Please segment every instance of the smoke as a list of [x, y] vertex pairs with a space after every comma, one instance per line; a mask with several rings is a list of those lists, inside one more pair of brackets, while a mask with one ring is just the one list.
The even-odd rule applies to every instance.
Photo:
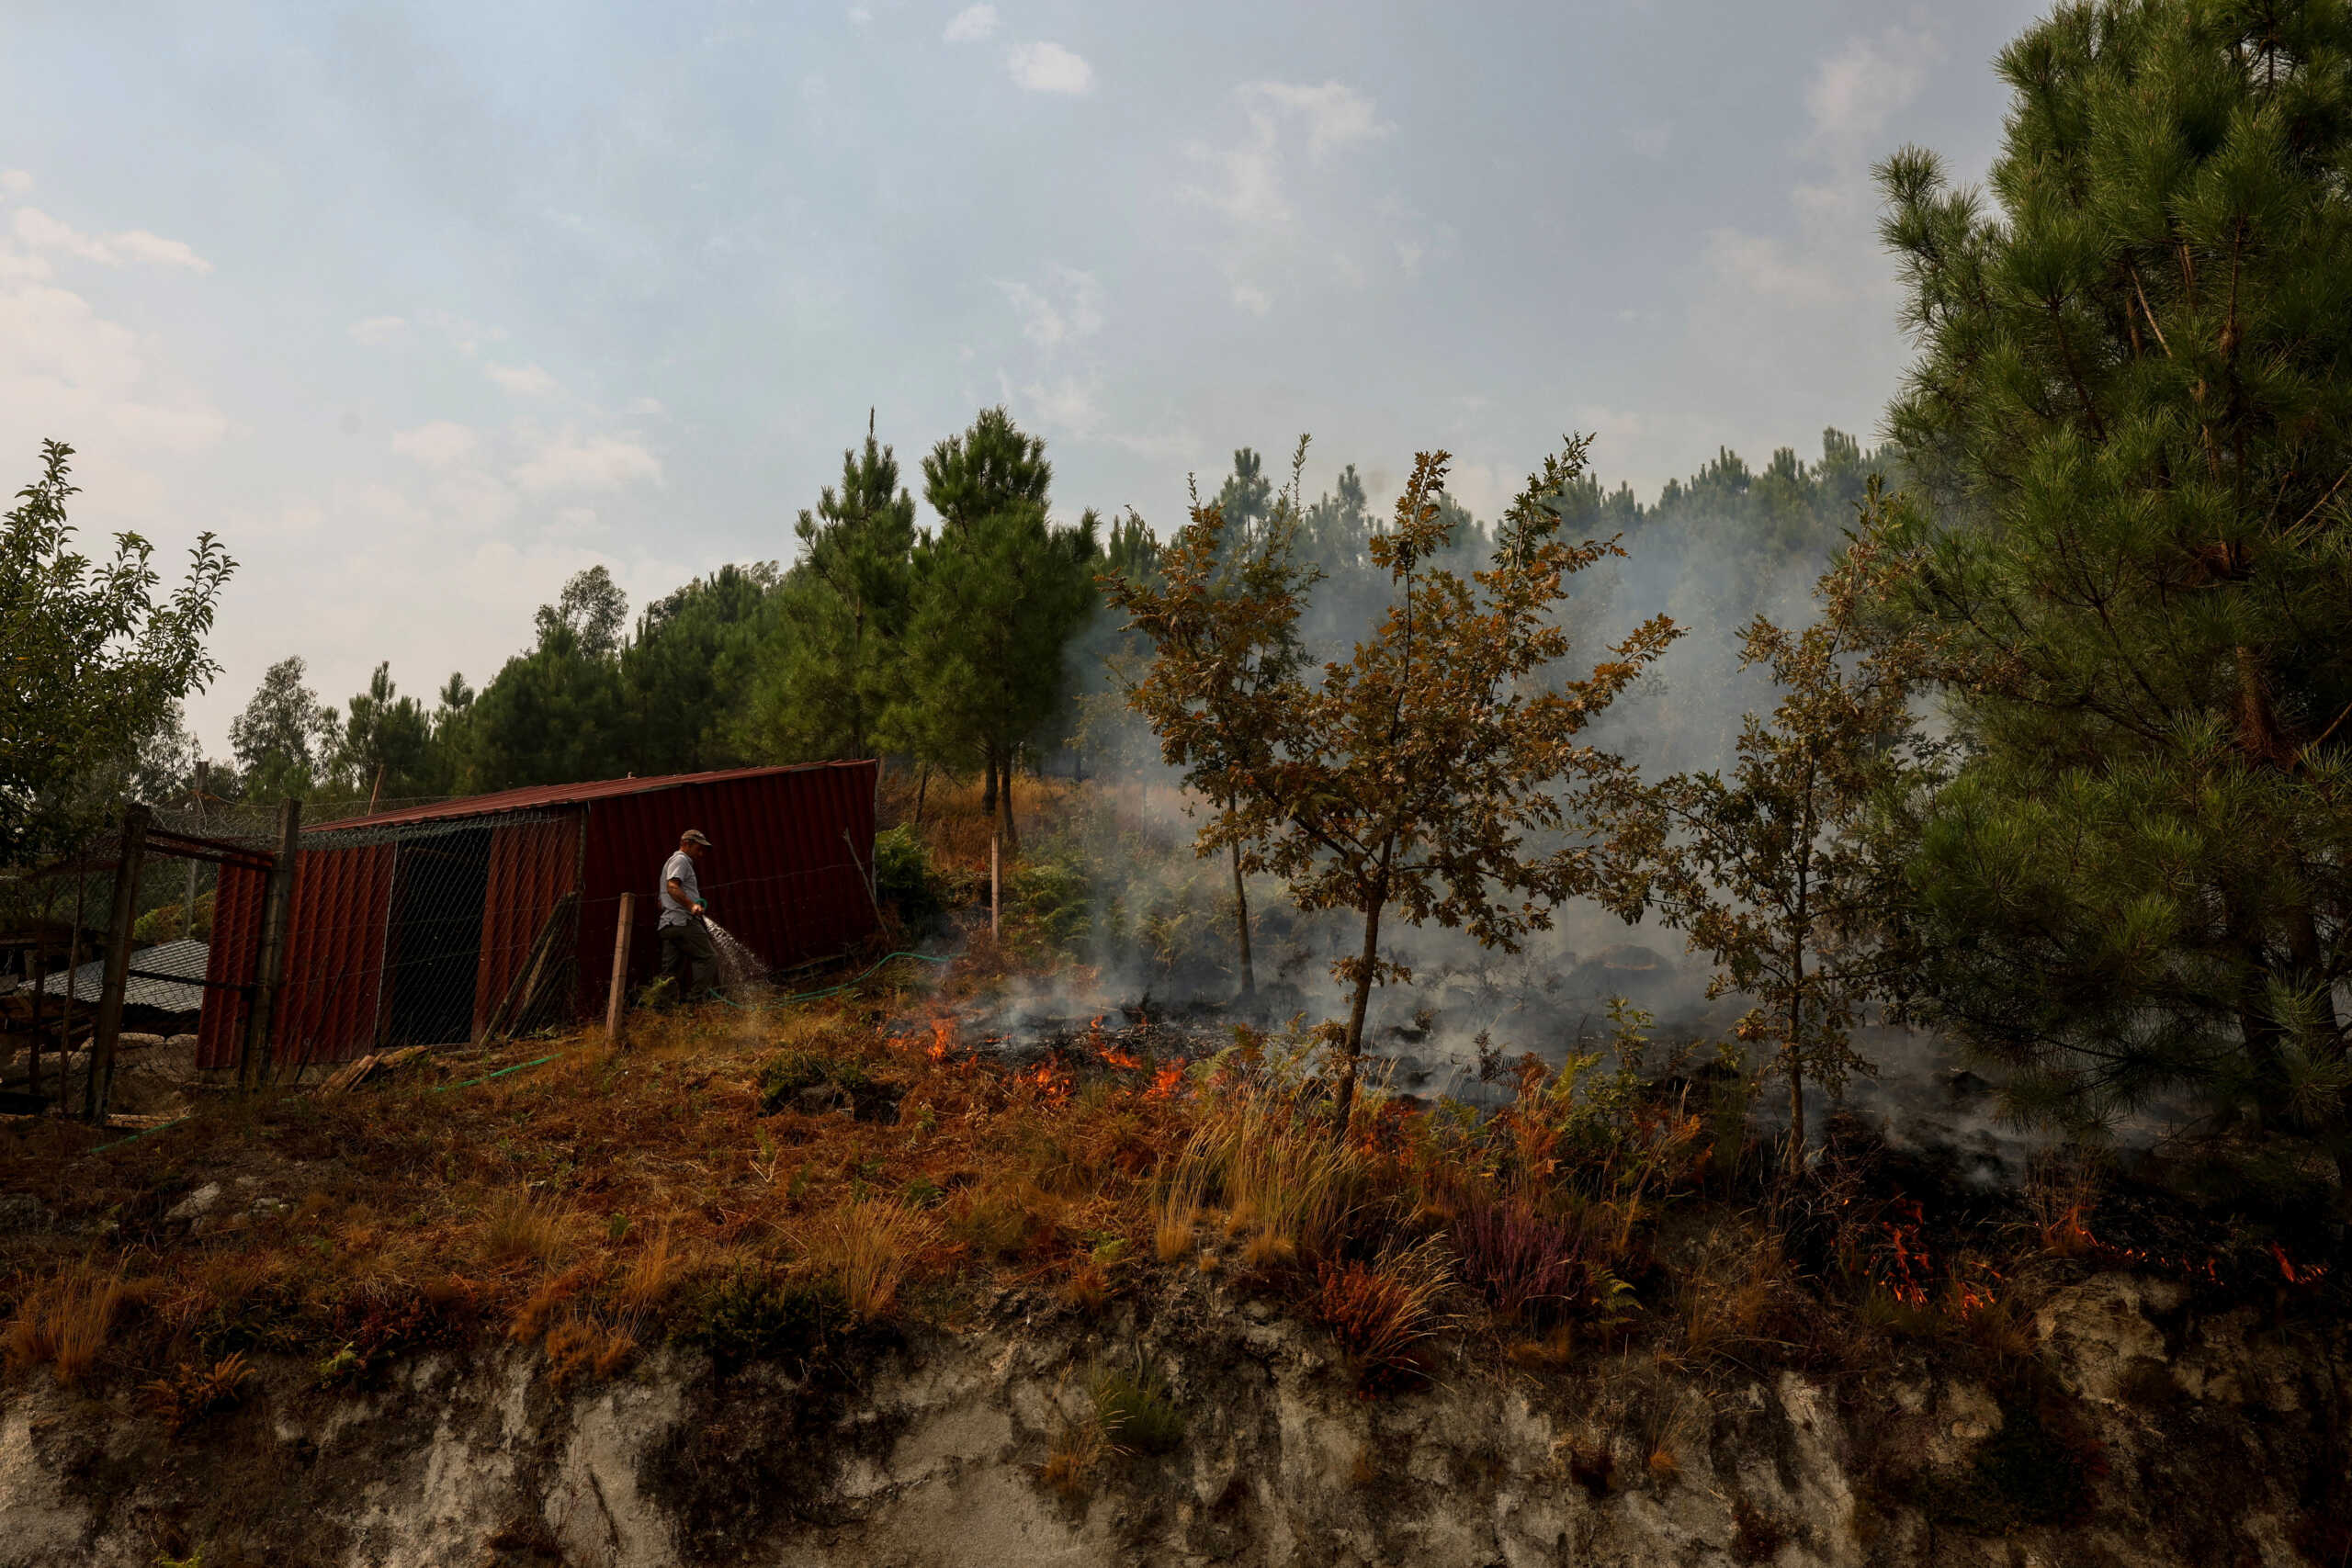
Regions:
[[[1106, 616], [1072, 649], [1085, 757], [1104, 780], [1098, 806], [1065, 826], [1047, 853], [1064, 855], [1090, 877], [1088, 926], [1073, 945], [1087, 960], [1083, 982], [1035, 987], [1007, 998], [996, 1024], [1009, 1030], [1136, 1005], [1312, 1022], [1340, 1014], [1344, 995], [1329, 966], [1359, 947], [1362, 929], [1352, 912], [1300, 913], [1272, 878], [1249, 879], [1256, 994], [1241, 998], [1228, 864], [1193, 852], [1198, 819], [1152, 739], [1119, 703], [1117, 624]], [[1655, 1062], [1684, 1045], [1708, 1055], [1754, 1003], [1737, 993], [1710, 998], [1711, 964], [1654, 919], [1629, 926], [1593, 905], [1570, 902], [1515, 953], [1485, 948], [1462, 931], [1386, 922], [1382, 948], [1411, 978], [1374, 989], [1364, 1038], [1401, 1090], [1490, 1105], [1501, 1098], [1493, 1066], [1530, 1053], [1551, 1066], [1608, 1042], [1614, 1000], [1650, 1016]], [[1585, 735], [1654, 781], [1673, 773], [1727, 769], [1745, 718], [1778, 700], [1768, 673], [1740, 665], [1740, 633], [1759, 614], [1792, 630], [1812, 624], [1826, 551], [1760, 540], [1755, 520], [1689, 505], [1647, 515], [1625, 532], [1623, 553], [1575, 576], [1562, 615], [1573, 644], [1568, 669], [1580, 671], [1650, 615], [1668, 614], [1685, 635]], [[1838, 1102], [1814, 1090], [1809, 1116], [1842, 1110], [1880, 1126], [1893, 1142], [1933, 1153], [1974, 1180], [2016, 1183], [2041, 1143], [2003, 1116], [1996, 1086], [1962, 1069], [1951, 1043], [1917, 1032], [1871, 1023], [1854, 1043], [1877, 1073], [1853, 1078]], [[1309, 513], [1310, 547], [1329, 558], [1300, 626], [1317, 658], [1340, 657], [1388, 606], [1391, 586], [1359, 554], [1371, 522], [1351, 478]], [[1448, 567], [1466, 572], [1484, 563], [1488, 534], [1464, 515]], [[1785, 1096], [1767, 1091], [1754, 1103], [1767, 1128], [1786, 1123]], [[1228, 481], [1227, 511], [1249, 490]], [[2153, 1122], [2126, 1136], [2153, 1138]]]

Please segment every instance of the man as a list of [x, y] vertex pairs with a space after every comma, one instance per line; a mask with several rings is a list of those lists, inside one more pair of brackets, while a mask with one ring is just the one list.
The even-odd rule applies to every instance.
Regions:
[[682, 834], [678, 850], [668, 860], [662, 871], [658, 927], [662, 974], [674, 979], [679, 998], [697, 998], [712, 988], [716, 972], [716, 956], [704, 918], [707, 909], [699, 892], [697, 863], [710, 848], [710, 841], [699, 829], [690, 829]]

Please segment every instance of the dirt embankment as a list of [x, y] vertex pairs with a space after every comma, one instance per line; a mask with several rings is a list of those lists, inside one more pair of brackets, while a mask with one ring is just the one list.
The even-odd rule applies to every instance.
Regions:
[[[410, 1359], [359, 1391], [322, 1392], [309, 1368], [268, 1365], [243, 1402], [175, 1433], [130, 1396], [85, 1400], [39, 1377], [0, 1402], [0, 1565], [343, 1563], [396, 1565], [760, 1563], [1034, 1568], [1043, 1563], [1558, 1564], [2324, 1564], [2335, 1568], [2351, 1544], [2346, 1337], [2277, 1326], [2251, 1309], [2201, 1316], [2174, 1286], [2107, 1273], [2058, 1293], [2038, 1315], [2039, 1354], [1997, 1381], [1949, 1379], [1925, 1360], [1836, 1381], [1788, 1372], [1699, 1378], [1601, 1352], [1554, 1374], [1442, 1367], [1432, 1387], [1367, 1400], [1325, 1341], [1202, 1276], [1090, 1318], [1039, 1297], [1003, 1292], [963, 1326], [803, 1365], [718, 1369], [701, 1356], [664, 1350], [608, 1384], [560, 1388], [536, 1349]], [[1102, 1429], [1100, 1368], [1134, 1368], [1174, 1412], [1145, 1443]]]

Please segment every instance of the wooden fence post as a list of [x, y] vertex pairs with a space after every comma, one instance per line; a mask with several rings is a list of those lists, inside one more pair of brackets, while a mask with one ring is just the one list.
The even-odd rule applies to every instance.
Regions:
[[620, 897], [605, 1022], [608, 1045], [616, 1048], [625, 1043], [625, 1011], [633, 929], [635, 893], [624, 892]]
[[263, 906], [261, 939], [253, 997], [240, 1057], [239, 1082], [241, 1089], [250, 1092], [268, 1077], [274, 1013], [281, 983], [299, 845], [301, 802], [289, 798], [282, 807], [278, 847], [266, 887]]
[[136, 916], [141, 871], [151, 813], [146, 806], [135, 803], [126, 807], [117, 863], [100, 1000], [89, 1068], [86, 1077], [85, 1115], [87, 1120], [102, 1122], [107, 1114], [116, 1054], [120, 1030]]
[[989, 906], [991, 940], [996, 940], [1000, 932], [1000, 909], [1001, 886], [1001, 832], [992, 827], [990, 844], [989, 878], [990, 897]]

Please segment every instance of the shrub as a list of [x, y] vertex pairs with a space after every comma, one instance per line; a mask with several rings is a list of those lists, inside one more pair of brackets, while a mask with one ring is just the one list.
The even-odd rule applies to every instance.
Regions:
[[1469, 1203], [1454, 1217], [1451, 1229], [1464, 1280], [1478, 1291], [1499, 1314], [1537, 1322], [1565, 1314], [1583, 1292], [1589, 1275], [1580, 1256], [1580, 1239], [1573, 1225], [1541, 1213], [1521, 1199]]
[[1437, 1237], [1409, 1247], [1385, 1250], [1371, 1261], [1327, 1262], [1320, 1267], [1313, 1312], [1348, 1354], [1364, 1387], [1376, 1388], [1414, 1381], [1426, 1374], [1421, 1349], [1443, 1325], [1438, 1304], [1451, 1281], [1447, 1260]]
[[1138, 1352], [1118, 1364], [1095, 1363], [1088, 1371], [1088, 1390], [1100, 1430], [1110, 1448], [1121, 1453], [1159, 1455], [1172, 1451], [1182, 1442], [1186, 1422], [1159, 1371]]
[[1267, 1268], [1296, 1258], [1317, 1258], [1335, 1248], [1356, 1208], [1367, 1178], [1363, 1156], [1353, 1144], [1334, 1141], [1327, 1122], [1299, 1113], [1262, 1093], [1250, 1093], [1202, 1127], [1182, 1158], [1206, 1166], [1217, 1177], [1227, 1206], [1227, 1228], [1246, 1237], [1243, 1261], [1252, 1268]]
[[237, 1403], [252, 1372], [243, 1353], [233, 1352], [203, 1371], [181, 1362], [173, 1377], [154, 1380], [141, 1386], [149, 1404], [175, 1433], [183, 1431], [211, 1413]]
[[755, 1361], [775, 1361], [803, 1371], [831, 1338], [850, 1326], [851, 1315], [831, 1281], [784, 1282], [751, 1270], [739, 1270], [707, 1285], [695, 1300], [676, 1337], [680, 1343], [704, 1351], [724, 1371]]
[[891, 904], [905, 931], [914, 935], [928, 930], [943, 910], [944, 901], [924, 842], [910, 825], [901, 825], [876, 835], [874, 843], [874, 874], [877, 897]]

